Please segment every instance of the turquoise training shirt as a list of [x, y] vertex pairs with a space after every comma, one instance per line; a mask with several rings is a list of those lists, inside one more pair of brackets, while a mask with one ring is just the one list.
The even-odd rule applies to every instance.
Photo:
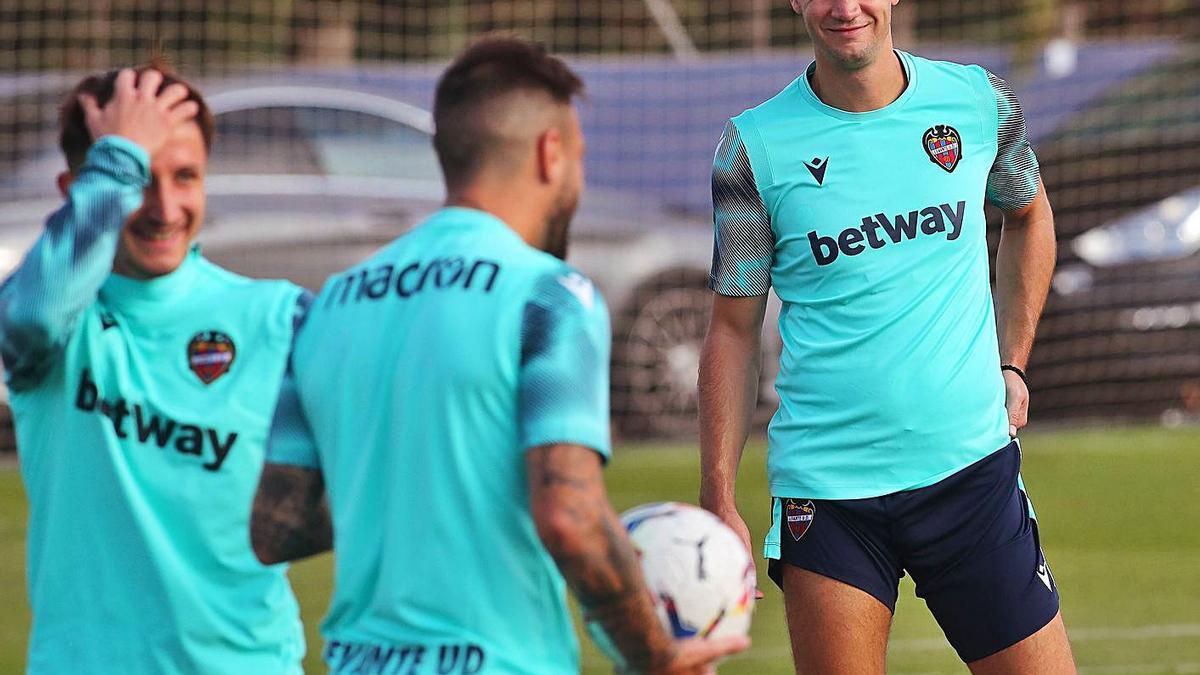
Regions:
[[591, 282], [555, 257], [531, 247], [503, 222], [482, 211], [447, 207], [361, 264], [327, 280], [300, 330], [269, 442], [268, 461], [321, 469], [334, 523], [335, 591], [322, 628], [325, 660], [334, 674], [550, 674], [579, 672], [578, 647], [566, 603], [564, 581], [538, 536], [530, 510], [524, 451], [551, 443], [579, 444], [608, 457], [608, 373], [611, 336], [606, 306]]
[[249, 540], [249, 519], [274, 404], [283, 375], [301, 288], [282, 281], [252, 281], [218, 268], [193, 250], [176, 272], [144, 282], [111, 273], [120, 229], [138, 207], [150, 178], [146, 152], [126, 139], [104, 136], [91, 148], [62, 208], [50, 217], [43, 234], [0, 291], [0, 344], [11, 392], [21, 472], [30, 503], [28, 534], [28, 591], [34, 614], [27, 664], [28, 673], [166, 674], [299, 673], [305, 645], [298, 610], [282, 566], [265, 567], [254, 557]]
[[730, 120], [716, 154], [713, 176], [715, 243], [710, 288], [727, 296], [757, 296], [773, 288], [783, 303], [778, 325], [784, 346], [777, 384], [781, 404], [769, 427], [769, 486], [775, 497], [842, 499], [868, 498], [929, 485], [1002, 448], [1009, 442], [985, 232], [984, 200], [1009, 211], [1031, 204], [1038, 191], [1038, 169], [1016, 98], [1004, 82], [980, 67], [932, 61], [896, 51], [908, 80], [901, 97], [880, 110], [853, 114], [821, 103], [809, 84], [814, 65], [776, 96]]

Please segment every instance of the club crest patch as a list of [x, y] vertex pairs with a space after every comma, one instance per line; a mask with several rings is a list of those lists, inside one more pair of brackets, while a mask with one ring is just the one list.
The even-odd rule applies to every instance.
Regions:
[[218, 331], [203, 331], [195, 335], [189, 342], [187, 348], [187, 354], [189, 367], [199, 378], [206, 385], [210, 384], [226, 373], [232, 365], [236, 355], [236, 348], [231, 338], [225, 333]]
[[815, 517], [815, 506], [811, 500], [801, 500], [785, 499], [784, 510], [785, 519], [789, 532], [795, 541], [799, 541], [807, 532]]
[[954, 127], [945, 124], [932, 126], [924, 134], [922, 140], [924, 149], [930, 160], [948, 172], [953, 172], [957, 166], [962, 154], [962, 140], [960, 134]]

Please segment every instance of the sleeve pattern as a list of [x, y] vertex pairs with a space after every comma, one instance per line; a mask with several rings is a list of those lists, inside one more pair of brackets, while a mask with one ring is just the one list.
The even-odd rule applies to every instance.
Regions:
[[732, 296], [752, 296], [766, 294], [770, 287], [775, 242], [769, 215], [756, 183], [746, 150], [737, 128], [732, 122], [727, 122], [715, 155], [712, 176], [712, 189], [714, 232], [714, 246], [709, 285], [714, 292]]
[[609, 423], [609, 361], [611, 337], [607, 312], [602, 299], [590, 281], [578, 273], [565, 272], [545, 275], [537, 282], [523, 312], [521, 340], [519, 399], [519, 438], [522, 450], [553, 443], [573, 443], [594, 449], [606, 458], [610, 452]]
[[1038, 192], [1040, 174], [1037, 159], [1029, 142], [1024, 117], [1018, 100], [1008, 83], [988, 71], [987, 76], [994, 91], [998, 109], [997, 154], [988, 178], [986, 192], [988, 201], [1002, 210], [1011, 211], [1020, 209], [1031, 204]]
[[67, 344], [83, 311], [92, 304], [111, 271], [121, 229], [129, 216], [141, 206], [144, 188], [149, 182], [149, 158], [142, 148], [121, 137], [105, 136], [91, 147], [69, 190], [66, 203], [47, 220], [44, 231], [19, 266], [0, 288], [0, 348], [10, 388], [18, 390], [35, 386]]
[[296, 381], [293, 360], [296, 342], [307, 318], [313, 298], [311, 292], [305, 290], [298, 295], [292, 310], [292, 342], [288, 357], [288, 364], [281, 386], [267, 441], [266, 462], [296, 466], [312, 469], [320, 469], [320, 462], [315, 439], [303, 408]]

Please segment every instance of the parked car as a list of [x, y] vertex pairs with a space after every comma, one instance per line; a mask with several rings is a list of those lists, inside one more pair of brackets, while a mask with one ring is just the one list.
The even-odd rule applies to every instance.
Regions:
[[1037, 147], [1046, 186], [1054, 207], [1059, 243], [1058, 265], [1029, 368], [1035, 419], [1130, 418], [1196, 419], [1200, 409], [1200, 81], [1200, 48], [1193, 45], [1149, 72], [1125, 81], [1087, 107]]
[[[217, 136], [209, 164], [207, 221], [199, 240], [207, 255], [218, 263], [249, 276], [286, 278], [315, 290], [333, 273], [359, 261], [437, 209], [445, 199], [440, 172], [431, 143], [432, 121], [429, 112], [389, 96], [361, 89], [243, 83], [233, 87], [209, 87], [208, 99], [216, 117]], [[697, 366], [710, 303], [706, 280], [711, 251], [711, 227], [704, 219], [670, 212], [642, 198], [605, 190], [586, 190], [573, 226], [569, 260], [595, 281], [609, 304], [614, 326], [612, 404], [617, 431], [628, 437], [669, 436], [689, 433], [695, 426]], [[8, 184], [26, 198], [6, 204], [0, 213], [0, 277], [7, 275], [39, 233], [42, 220], [61, 203], [53, 188], [53, 177], [63, 166], [56, 150], [50, 148], [27, 162]], [[773, 372], [767, 367], [760, 390], [764, 417], [774, 405]], [[775, 322], [768, 321], [765, 331], [770, 350]]]

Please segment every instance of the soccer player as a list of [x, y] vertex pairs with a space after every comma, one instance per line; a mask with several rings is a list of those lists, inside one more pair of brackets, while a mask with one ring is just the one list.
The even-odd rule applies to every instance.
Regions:
[[[1006, 83], [980, 67], [930, 61], [894, 49], [889, 25], [896, 0], [791, 0], [815, 44], [815, 62], [780, 94], [730, 120], [718, 145], [713, 172], [715, 244], [710, 286], [716, 295], [701, 365], [702, 503], [741, 533], [749, 546], [749, 533], [735, 505], [735, 479], [753, 405], [766, 294], [772, 286], [783, 303], [779, 324], [784, 347], [777, 385], [781, 403], [769, 429], [768, 469], [774, 519], [765, 546], [771, 576], [783, 589], [797, 673], [882, 673], [898, 581], [906, 571], [959, 655], [975, 673], [1068, 673], [1075, 668], [1059, 611], [1059, 594], [1040, 549], [1037, 526], [1019, 475], [1020, 451], [1014, 436], [1026, 421], [1028, 394], [1023, 373], [1055, 260], [1052, 216], [1017, 100]], [[993, 311], [983, 208], [985, 199], [1004, 211]]]
[[61, 144], [69, 169], [57, 178], [66, 203], [48, 219], [44, 233], [0, 291], [0, 345], [11, 393], [22, 476], [30, 503], [28, 534], [28, 588], [34, 615], [27, 664], [28, 673], [214, 674], [299, 672], [304, 646], [298, 610], [282, 567], [264, 567], [254, 556], [245, 533], [275, 401], [286, 365], [301, 289], [287, 282], [248, 280], [214, 266], [192, 245], [205, 213], [204, 176], [214, 121], [201, 95], [185, 81], [149, 66], [85, 78], [64, 102], [61, 117]]
[[586, 614], [598, 621], [633, 671], [661, 673], [703, 673], [716, 658], [746, 647], [743, 639], [675, 643], [656, 617], [636, 557], [605, 494], [600, 468], [609, 456], [608, 410], [609, 322], [605, 303], [590, 281], [564, 263], [568, 226], [581, 192], [584, 142], [573, 103], [583, 84], [567, 66], [534, 45], [512, 38], [489, 38], [466, 50], [443, 75], [436, 90], [434, 143], [447, 184], [448, 206], [362, 263], [326, 282], [298, 335], [275, 422], [252, 520], [253, 547], [265, 563], [291, 560], [326, 549], [336, 540], [335, 593], [323, 627], [325, 660], [334, 673], [577, 673], [578, 649], [565, 600], [564, 576]]

